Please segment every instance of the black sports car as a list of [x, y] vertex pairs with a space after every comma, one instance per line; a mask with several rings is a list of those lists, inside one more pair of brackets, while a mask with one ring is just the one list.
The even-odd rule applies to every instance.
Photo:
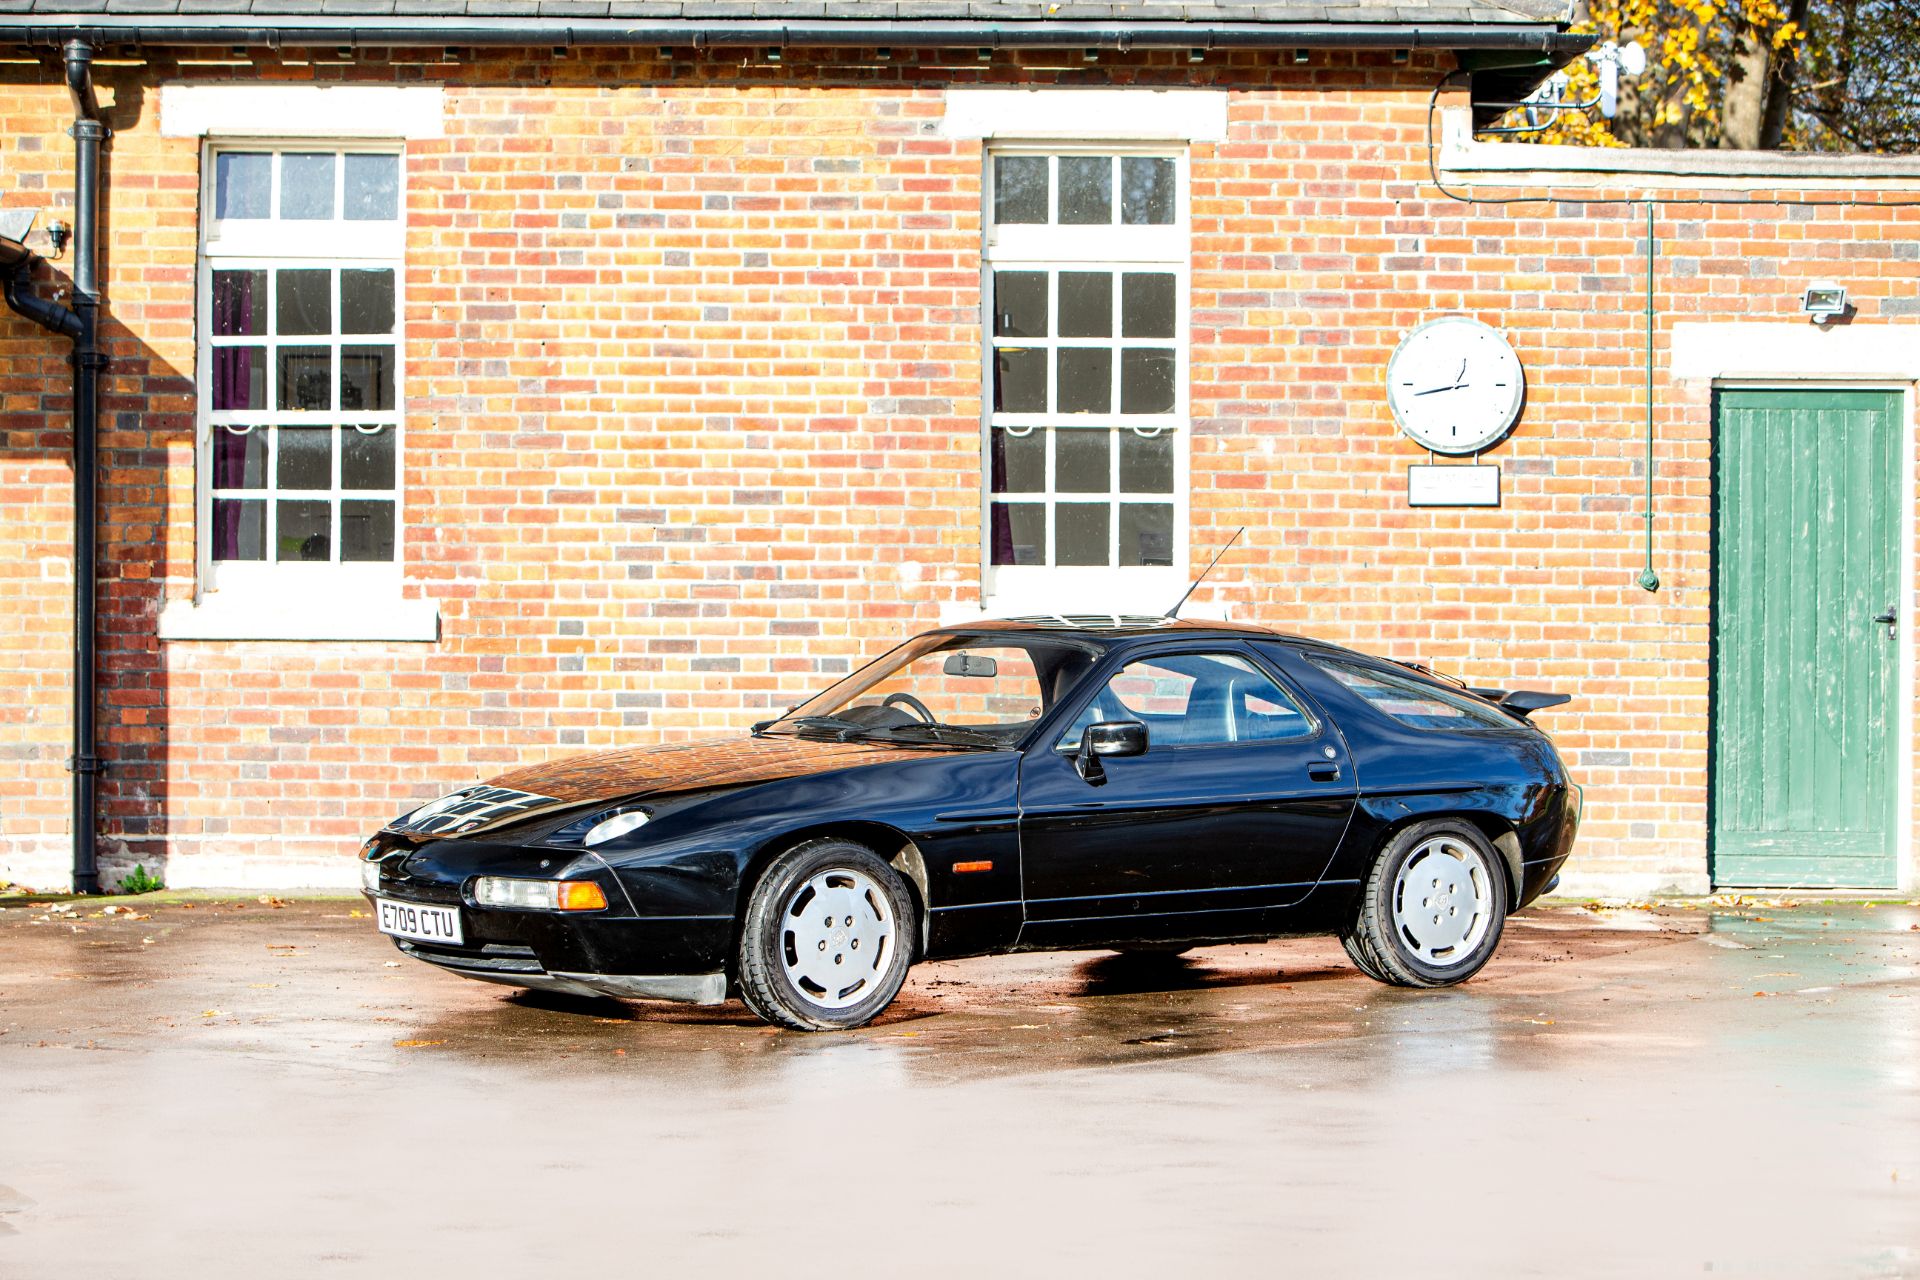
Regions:
[[763, 1019], [813, 1031], [863, 1025], [890, 1004], [913, 961], [1012, 951], [1094, 948], [1172, 952], [1210, 943], [1337, 932], [1357, 966], [1382, 982], [1421, 987], [1460, 983], [1494, 953], [1507, 913], [1550, 888], [1576, 836], [1579, 794], [1549, 741], [1526, 717], [1565, 696], [1463, 688], [1422, 669], [1251, 626], [1141, 619], [1032, 619], [947, 628], [923, 634], [737, 740], [610, 751], [519, 770], [424, 805], [391, 823], [365, 845], [362, 883], [402, 952], [468, 978], [548, 990], [719, 1003], [734, 991]]

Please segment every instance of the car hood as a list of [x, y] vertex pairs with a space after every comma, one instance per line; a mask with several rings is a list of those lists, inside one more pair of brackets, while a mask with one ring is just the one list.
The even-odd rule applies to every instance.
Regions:
[[561, 809], [636, 797], [763, 782], [926, 756], [926, 750], [870, 743], [811, 740], [767, 736], [623, 749], [571, 756], [508, 772], [463, 792], [466, 800], [423, 819], [395, 821], [388, 829], [417, 837], [464, 835]]

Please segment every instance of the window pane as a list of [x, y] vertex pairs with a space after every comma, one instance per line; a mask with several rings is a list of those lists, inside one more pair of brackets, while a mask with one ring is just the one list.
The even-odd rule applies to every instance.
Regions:
[[332, 352], [328, 347], [299, 346], [279, 348], [279, 368], [278, 409], [327, 410], [330, 406]]
[[1105, 348], [1060, 348], [1058, 352], [1058, 396], [1057, 411], [1063, 414], [1080, 413], [1108, 413], [1111, 407], [1112, 350]]
[[1063, 503], [1055, 505], [1057, 554], [1054, 563], [1064, 566], [1107, 566], [1110, 562], [1109, 547], [1110, 509], [1107, 503]]
[[1092, 157], [1061, 157], [1059, 161], [1060, 179], [1059, 223], [1074, 225], [1106, 225], [1112, 223], [1112, 156]]
[[398, 214], [399, 156], [391, 154], [372, 154], [350, 153], [344, 156], [343, 192], [343, 216], [348, 220], [394, 220]]
[[1048, 331], [1047, 273], [1043, 272], [1021, 271], [998, 271], [994, 277], [994, 332], [996, 336], [1045, 337]]
[[1043, 223], [1047, 222], [1048, 194], [1047, 158], [1034, 156], [1002, 156], [995, 159], [994, 176], [994, 218], [997, 223]]
[[1432, 686], [1409, 675], [1403, 677], [1370, 667], [1364, 668], [1339, 661], [1313, 658], [1315, 662], [1354, 694], [1380, 711], [1414, 727], [1438, 729], [1513, 728], [1515, 724], [1503, 714], [1466, 696]]
[[265, 347], [246, 346], [242, 347], [215, 347], [212, 352], [213, 372], [213, 409], [217, 411], [262, 409], [266, 407], [265, 377], [267, 365]]
[[1065, 337], [1106, 337], [1112, 335], [1112, 274], [1104, 272], [1061, 272], [1059, 279], [1059, 335]]
[[276, 559], [280, 561], [324, 562], [330, 560], [330, 504], [325, 501], [301, 500], [284, 500], [277, 503]]
[[1129, 337], [1174, 337], [1176, 332], [1176, 276], [1170, 273], [1128, 273], [1123, 276], [1122, 297], [1122, 334]]
[[1031, 430], [1024, 436], [1015, 435], [1003, 428], [994, 428], [991, 434], [991, 462], [990, 493], [1020, 493], [1039, 492], [1045, 489], [1045, 448], [1048, 432], [1040, 429]]
[[393, 332], [395, 317], [395, 273], [389, 269], [365, 270], [344, 268], [340, 274], [341, 304], [341, 332], [348, 334], [385, 334]]
[[267, 218], [270, 214], [271, 155], [264, 153], [223, 152], [215, 156], [215, 219]]
[[277, 487], [281, 489], [309, 489], [326, 490], [332, 488], [332, 427], [283, 427], [278, 429], [276, 475]]
[[1046, 561], [1045, 529], [1046, 507], [1039, 503], [996, 503], [990, 507], [991, 563], [995, 565], [1044, 565]]
[[331, 220], [334, 215], [334, 155], [329, 153], [287, 153], [282, 156], [279, 217], [286, 220]]
[[394, 560], [394, 502], [357, 499], [342, 501], [341, 506], [341, 560], [357, 562], [385, 562]]
[[1003, 347], [995, 349], [996, 365], [993, 411], [997, 413], [1039, 413], [1046, 411], [1047, 385], [1046, 353], [1044, 349]]
[[258, 499], [234, 499], [216, 498], [212, 505], [212, 532], [211, 555], [213, 560], [264, 560], [266, 501]]
[[1131, 430], [1120, 431], [1120, 491], [1124, 493], [1172, 493], [1174, 489], [1174, 432], [1167, 430], [1146, 438]]
[[341, 350], [341, 408], [351, 410], [389, 410], [393, 408], [393, 393], [395, 349], [389, 345], [374, 346], [343, 346]]
[[1171, 412], [1175, 402], [1175, 378], [1174, 351], [1170, 349], [1134, 348], [1122, 352], [1122, 412], [1128, 414], [1155, 414]]
[[1172, 504], [1152, 503], [1123, 503], [1120, 507], [1120, 528], [1119, 563], [1124, 566], [1169, 566], [1173, 564], [1173, 538], [1174, 510]]
[[213, 272], [211, 333], [216, 336], [253, 336], [266, 332], [266, 272], [262, 270], [218, 271]]
[[1175, 162], [1168, 158], [1126, 157], [1122, 161], [1122, 223], [1130, 225], [1166, 225], [1175, 222]]
[[213, 429], [212, 439], [214, 455], [212, 484], [215, 489], [265, 488], [266, 454], [265, 430], [258, 428], [243, 433], [234, 431], [224, 426], [218, 426]]
[[1111, 486], [1110, 455], [1111, 431], [1103, 429], [1062, 429], [1054, 432], [1056, 453], [1056, 490], [1065, 493], [1108, 493]]
[[332, 330], [331, 271], [323, 269], [280, 270], [276, 272], [276, 330], [278, 334], [304, 336], [329, 334]]
[[395, 487], [395, 442], [398, 430], [390, 426], [363, 429], [351, 427], [343, 429], [341, 448], [341, 487], [350, 490], [389, 490]]

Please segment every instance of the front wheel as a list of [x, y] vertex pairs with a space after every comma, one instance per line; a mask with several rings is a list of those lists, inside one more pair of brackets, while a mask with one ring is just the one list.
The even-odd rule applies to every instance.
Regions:
[[1505, 862], [1478, 829], [1464, 822], [1436, 821], [1417, 824], [1398, 833], [1384, 848], [1369, 874], [1356, 915], [1341, 937], [1348, 954], [1363, 972], [1390, 985], [1430, 988], [1453, 985], [1474, 976], [1493, 955], [1502, 934], [1509, 899]]
[[759, 879], [750, 898], [741, 937], [738, 968], [741, 997], [753, 1011], [768, 1022], [798, 1030], [835, 1030], [864, 1026], [887, 1007], [900, 989], [913, 958], [914, 906], [901, 876], [871, 850], [851, 840], [827, 838], [807, 841], [777, 858]]

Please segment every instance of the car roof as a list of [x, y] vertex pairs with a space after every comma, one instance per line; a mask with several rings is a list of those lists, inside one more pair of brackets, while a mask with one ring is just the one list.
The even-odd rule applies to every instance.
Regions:
[[980, 634], [1046, 634], [1108, 647], [1145, 639], [1231, 639], [1266, 638], [1337, 650], [1339, 646], [1253, 624], [1211, 620], [1172, 619], [1147, 615], [1104, 614], [1076, 614], [1068, 615], [1030, 615], [977, 621], [938, 628], [936, 633], [969, 635]]

